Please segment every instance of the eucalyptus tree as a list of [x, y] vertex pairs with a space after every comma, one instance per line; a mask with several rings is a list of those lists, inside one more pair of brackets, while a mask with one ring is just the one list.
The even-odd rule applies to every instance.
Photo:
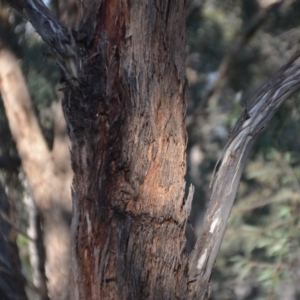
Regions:
[[185, 229], [190, 211], [193, 189], [185, 197], [185, 149], [186, 145], [185, 114], [188, 87], [185, 72], [185, 1], [111, 1], [89, 0], [81, 2], [81, 21], [76, 29], [67, 28], [55, 18], [41, 0], [7, 1], [29, 20], [49, 47], [61, 72], [61, 89], [64, 93], [63, 108], [71, 143], [71, 159], [74, 176], [72, 187], [73, 213], [71, 232], [71, 259], [70, 290], [72, 299], [208, 299], [210, 292], [209, 283], [212, 270], [224, 233], [244, 164], [255, 139], [282, 102], [300, 87], [298, 54], [294, 57], [268, 81], [241, 115], [224, 150], [220, 167], [213, 181], [212, 196], [204, 221], [202, 232], [190, 254], [185, 249]]

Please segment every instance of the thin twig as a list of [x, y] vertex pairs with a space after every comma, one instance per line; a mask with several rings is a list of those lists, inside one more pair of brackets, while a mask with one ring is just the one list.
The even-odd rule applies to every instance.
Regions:
[[228, 77], [229, 71], [236, 60], [245, 47], [251, 40], [255, 35], [256, 33], [263, 25], [268, 19], [271, 13], [280, 7], [284, 2], [284, 0], [278, 2], [268, 6], [267, 8], [261, 9], [258, 13], [250, 23], [244, 30], [243, 32], [238, 34], [234, 39], [233, 45], [230, 49], [228, 53], [221, 62], [217, 72], [217, 77], [211, 86], [205, 92], [201, 100], [199, 108], [195, 112], [193, 116], [193, 120], [189, 121], [192, 123], [201, 115], [203, 110], [207, 105], [209, 101], [224, 85]]
[[4, 212], [0, 209], [0, 216], [2, 219], [4, 221], [17, 231], [19, 233], [27, 238], [32, 241], [35, 242], [35, 239], [31, 237], [25, 232], [19, 228], [16, 224], [14, 224]]
[[[245, 212], [249, 211], [266, 206], [267, 205], [275, 203], [287, 201], [289, 199], [287, 198], [283, 199], [282, 192], [281, 194], [274, 196], [268, 198], [264, 200], [259, 199], [254, 202], [243, 201], [243, 203], [239, 205], [236, 206], [235, 209], [236, 212]], [[293, 192], [288, 195], [290, 198], [294, 195], [298, 195], [297, 194]], [[245, 207], [244, 202], [248, 202], [248, 203]]]

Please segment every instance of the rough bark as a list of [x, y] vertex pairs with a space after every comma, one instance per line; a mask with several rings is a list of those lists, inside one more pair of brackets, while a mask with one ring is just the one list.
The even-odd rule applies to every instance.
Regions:
[[188, 294], [185, 272], [186, 255], [182, 249], [185, 243], [184, 230], [185, 223], [184, 198], [185, 150], [186, 138], [184, 118], [186, 95], [186, 85], [184, 59], [185, 43], [184, 14], [177, 14], [185, 9], [182, 1], [153, 2], [143, 1], [112, 1], [103, 1], [97, 13], [94, 38], [88, 50], [87, 63], [83, 66], [84, 76], [78, 80], [83, 81], [80, 98], [72, 93], [67, 94], [64, 105], [72, 143], [72, 162], [74, 173], [73, 192], [72, 254], [72, 299], [185, 299]]
[[41, 1], [19, 1], [9, 1], [20, 11], [24, 11], [41, 36], [50, 46], [63, 73], [65, 99], [63, 104], [72, 144], [72, 166], [75, 174], [73, 184], [72, 265], [72, 299], [97, 299], [101, 296], [110, 299], [141, 298], [162, 299], [187, 298], [186, 254], [182, 251], [185, 243], [184, 228], [189, 206], [184, 204], [185, 145], [186, 139], [184, 121], [186, 94], [186, 84], [184, 60], [185, 53], [184, 2], [180, 1], [161, 3], [114, 1], [88, 1], [83, 3], [83, 17], [78, 31], [69, 31], [53, 18]]
[[50, 296], [54, 299], [65, 299], [67, 296], [67, 288], [69, 268], [69, 225], [65, 219], [65, 213], [68, 209], [68, 197], [58, 189], [60, 180], [56, 175], [56, 170], [53, 162], [52, 155], [47, 146], [40, 129], [32, 107], [29, 93], [18, 63], [16, 59], [10, 51], [1, 44], [0, 51], [0, 88], [3, 101], [11, 132], [16, 144], [18, 152], [38, 209], [43, 217], [43, 224], [41, 225], [44, 230], [44, 242], [46, 249], [46, 272], [48, 279]]

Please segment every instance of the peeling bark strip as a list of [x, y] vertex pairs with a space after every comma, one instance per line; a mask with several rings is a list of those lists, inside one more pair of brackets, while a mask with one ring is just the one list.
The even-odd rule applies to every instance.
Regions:
[[190, 287], [193, 292], [191, 296], [200, 299], [204, 299], [208, 293], [208, 284], [215, 261], [226, 229], [227, 223], [235, 197], [242, 172], [250, 150], [259, 133], [264, 129], [281, 104], [292, 94], [300, 89], [300, 53], [298, 53], [271, 78], [254, 98], [248, 108], [244, 109], [243, 113], [237, 122], [228, 141], [223, 153], [222, 162], [215, 180], [213, 184], [213, 191], [207, 213], [205, 218], [201, 237], [197, 242], [195, 248], [191, 254], [189, 261], [189, 273]]

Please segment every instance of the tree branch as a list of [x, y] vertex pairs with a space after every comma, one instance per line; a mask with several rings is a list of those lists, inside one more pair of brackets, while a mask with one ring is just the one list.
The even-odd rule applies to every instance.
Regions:
[[12, 222], [5, 212], [1, 209], [0, 210], [0, 218], [10, 226], [17, 232], [33, 242], [36, 240], [30, 236], [25, 232], [18, 227], [14, 222]]
[[204, 222], [202, 234], [197, 241], [194, 249], [189, 258], [189, 277], [190, 283], [191, 299], [206, 299], [209, 292], [208, 287], [211, 274], [226, 228], [228, 220], [236, 194], [241, 175], [251, 148], [260, 132], [264, 129], [281, 104], [292, 94], [300, 88], [300, 51], [291, 60], [276, 73], [272, 77], [262, 88], [247, 108], [245, 108], [241, 116], [237, 122], [227, 143], [224, 149], [222, 158], [222, 163], [213, 184], [213, 189], [211, 198]]
[[78, 53], [79, 52], [71, 31], [63, 25], [52, 15], [50, 11], [41, 0], [28, 0], [24, 1], [20, 0], [7, 0], [9, 4], [13, 7], [27, 19], [28, 19], [44, 41], [53, 51], [56, 61], [60, 68], [69, 80], [73, 80], [78, 78], [78, 72], [81, 65]]

